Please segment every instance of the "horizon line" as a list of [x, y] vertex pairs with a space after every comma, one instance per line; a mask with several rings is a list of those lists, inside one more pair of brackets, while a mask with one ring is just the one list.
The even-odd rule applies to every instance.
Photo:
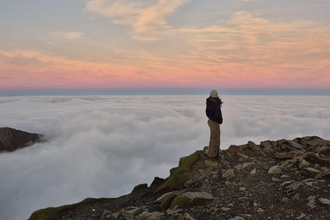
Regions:
[[188, 88], [184, 89], [170, 88], [157, 89], [151, 88], [146, 89], [82, 89], [66, 89], [62, 90], [58, 89], [50, 90], [20, 90], [4, 91], [0, 91], [0, 96], [45, 96], [60, 95], [64, 96], [71, 95], [208, 95], [211, 90], [216, 89], [220, 95], [218, 96], [225, 95], [277, 95], [310, 96], [330, 96], [330, 89], [264, 89], [218, 89], [220, 88], [200, 89]]

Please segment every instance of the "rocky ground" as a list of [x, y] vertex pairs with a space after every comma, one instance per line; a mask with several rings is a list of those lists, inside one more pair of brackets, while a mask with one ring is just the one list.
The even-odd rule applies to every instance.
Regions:
[[330, 219], [330, 194], [329, 190], [330, 184], [330, 141], [314, 137], [297, 138], [293, 140], [262, 141], [259, 145], [252, 142], [239, 146], [230, 146], [228, 150], [224, 150], [216, 160], [209, 160], [205, 153], [206, 149], [198, 151], [189, 156], [180, 159], [179, 166], [170, 170], [170, 176], [166, 179], [155, 178], [154, 182], [149, 187], [145, 184], [137, 185], [131, 194], [112, 199], [88, 199], [76, 204], [40, 210], [32, 214], [29, 220], [43, 220], [47, 219], [62, 220], [97, 220], [103, 219], [150, 220], [182, 220], [189, 219], [204, 220], [223, 219], [227, 220], [262, 219]]

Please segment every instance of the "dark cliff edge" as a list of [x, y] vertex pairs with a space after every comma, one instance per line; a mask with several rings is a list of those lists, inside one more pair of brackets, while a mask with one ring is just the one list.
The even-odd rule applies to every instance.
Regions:
[[6, 127], [0, 127], [0, 153], [3, 152], [11, 152], [16, 150], [19, 149], [30, 146], [41, 141], [42, 135], [33, 133], [29, 133], [24, 131], [18, 130], [12, 128]]
[[261, 219], [329, 219], [330, 211], [330, 141], [314, 136], [308, 136], [291, 140], [263, 141], [258, 144], [250, 141], [240, 146], [232, 145], [227, 150], [223, 150], [216, 160], [209, 160], [205, 152], [207, 148], [198, 151], [186, 157], [181, 158], [177, 167], [171, 169], [169, 177], [165, 179], [157, 178], [149, 185], [141, 184], [135, 187], [130, 194], [115, 198], [88, 198], [79, 203], [58, 207], [42, 209], [33, 213], [28, 220], [80, 220], [113, 219], [136, 220], [207, 220], [226, 219], [230, 220]]

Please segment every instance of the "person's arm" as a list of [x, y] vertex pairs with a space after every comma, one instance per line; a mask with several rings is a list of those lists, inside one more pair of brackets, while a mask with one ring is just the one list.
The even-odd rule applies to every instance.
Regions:
[[206, 111], [206, 116], [209, 118], [211, 118], [214, 111], [213, 110], [213, 109], [208, 100], [207, 100], [206, 104], [206, 108], [205, 113]]
[[219, 105], [219, 114], [218, 118], [219, 120], [219, 124], [222, 124], [223, 122], [223, 120], [221, 108]]

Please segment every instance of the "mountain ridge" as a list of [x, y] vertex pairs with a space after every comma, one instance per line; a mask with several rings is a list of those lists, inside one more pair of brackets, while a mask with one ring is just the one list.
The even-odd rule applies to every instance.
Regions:
[[177, 167], [171, 169], [169, 177], [163, 179], [156, 177], [149, 187], [144, 183], [136, 186], [130, 194], [115, 198], [88, 198], [79, 203], [53, 208], [42, 209], [33, 213], [28, 220], [79, 220], [112, 219], [135, 220], [182, 220], [191, 219], [202, 220], [223, 219], [234, 220], [257, 219], [328, 219], [330, 203], [330, 194], [328, 190], [330, 183], [330, 141], [316, 136], [306, 136], [289, 140], [283, 139], [275, 141], [266, 140], [256, 144], [251, 141], [242, 145], [232, 145], [226, 150], [222, 150], [217, 160], [210, 160], [206, 155], [207, 147], [202, 150], [198, 150], [189, 156], [181, 158]]
[[25, 131], [19, 130], [13, 128], [5, 127], [0, 127], [0, 153], [3, 152], [10, 152], [23, 148], [28, 147], [36, 143], [41, 141], [41, 139], [42, 135], [34, 133], [30, 133]]

